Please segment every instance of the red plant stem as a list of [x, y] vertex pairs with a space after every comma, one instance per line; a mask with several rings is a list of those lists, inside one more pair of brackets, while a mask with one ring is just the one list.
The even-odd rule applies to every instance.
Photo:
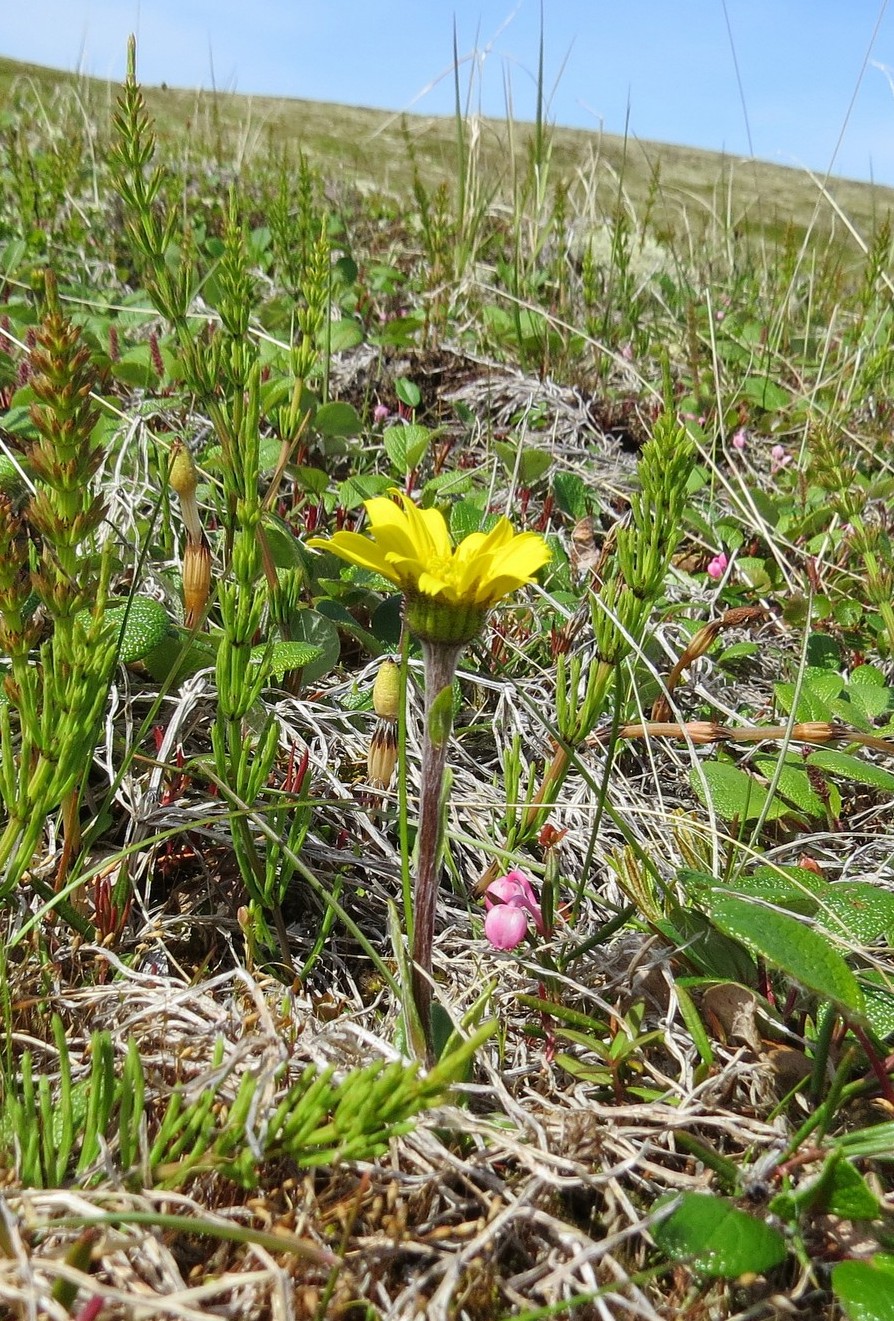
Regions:
[[858, 1026], [851, 1022], [849, 1026], [866, 1053], [870, 1066], [878, 1081], [882, 1095], [889, 1105], [894, 1106], [894, 1087], [886, 1069], [886, 1062], [881, 1059], [863, 1030]]
[[441, 801], [448, 746], [446, 731], [435, 731], [436, 738], [432, 738], [431, 719], [432, 708], [439, 694], [452, 685], [461, 648], [451, 644], [422, 642], [425, 671], [425, 694], [418, 841], [418, 865], [414, 896], [412, 994], [430, 1057], [433, 1058], [431, 1028], [432, 975], [432, 954], [441, 849]]

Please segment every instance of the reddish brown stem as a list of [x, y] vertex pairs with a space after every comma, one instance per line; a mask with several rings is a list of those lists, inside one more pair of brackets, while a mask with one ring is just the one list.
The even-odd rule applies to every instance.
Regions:
[[414, 897], [412, 993], [430, 1058], [433, 1054], [431, 1028], [432, 973], [432, 955], [441, 848], [441, 803], [448, 742], [442, 731], [431, 731], [432, 708], [439, 694], [452, 685], [461, 648], [447, 644], [422, 642], [425, 667], [425, 727], [423, 737], [418, 842], [418, 865]]

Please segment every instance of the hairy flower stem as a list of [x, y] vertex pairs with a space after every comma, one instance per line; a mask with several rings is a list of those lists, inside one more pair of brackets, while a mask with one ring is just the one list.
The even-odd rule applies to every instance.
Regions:
[[449, 736], [452, 686], [462, 646], [422, 641], [425, 675], [425, 725], [423, 739], [418, 839], [417, 843], [418, 859], [414, 903], [412, 993], [431, 1063], [433, 1059], [431, 1020], [432, 981], [432, 950], [442, 842], [442, 797]]

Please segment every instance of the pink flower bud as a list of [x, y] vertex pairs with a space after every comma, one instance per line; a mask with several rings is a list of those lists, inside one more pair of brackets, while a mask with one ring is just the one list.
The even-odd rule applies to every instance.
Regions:
[[723, 577], [729, 563], [728, 557], [725, 553], [721, 552], [708, 563], [706, 571], [709, 577], [716, 581]]
[[375, 424], [379, 424], [385, 421], [390, 416], [389, 409], [383, 404], [380, 403], [375, 405], [373, 412], [373, 420]]
[[528, 928], [528, 918], [523, 909], [508, 903], [494, 905], [486, 915], [484, 927], [486, 937], [496, 949], [510, 951], [516, 948], [525, 938]]
[[505, 876], [491, 883], [485, 893], [485, 904], [488, 910], [485, 920], [485, 935], [496, 949], [511, 950], [517, 947], [527, 934], [529, 917], [533, 919], [535, 928], [540, 935], [545, 935], [543, 916], [530, 880], [519, 869], [514, 869]]
[[732, 435], [731, 444], [734, 449], [741, 452], [745, 450], [747, 442], [747, 433], [745, 428], [740, 428]]
[[792, 456], [786, 452], [784, 448], [781, 444], [777, 444], [771, 450], [770, 454], [771, 462], [770, 475], [773, 476], [786, 467], [792, 460]]

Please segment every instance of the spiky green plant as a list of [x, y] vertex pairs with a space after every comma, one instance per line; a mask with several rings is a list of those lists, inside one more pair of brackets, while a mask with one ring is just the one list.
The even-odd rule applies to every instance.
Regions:
[[[94, 395], [99, 383], [80, 333], [59, 310], [53, 278], [47, 277], [47, 311], [31, 355], [35, 402], [30, 415], [39, 437], [27, 454], [36, 489], [22, 520], [7, 500], [0, 503], [0, 616], [4, 646], [10, 663], [0, 715], [0, 787], [7, 821], [0, 839], [0, 893], [8, 894], [16, 887], [32, 860], [49, 815], [65, 804], [66, 848], [59, 874], [78, 839], [77, 804], [92, 758], [116, 652], [118, 629], [104, 617], [111, 563], [108, 544], [100, 544], [99, 530], [106, 510], [93, 480], [104, 453], [94, 434], [98, 416]], [[26, 596], [31, 589], [51, 622], [52, 633], [30, 660], [37, 635], [30, 620]], [[46, 896], [50, 893], [44, 883], [32, 877], [32, 884]], [[30, 582], [24, 571], [23, 559], [31, 562]]]

